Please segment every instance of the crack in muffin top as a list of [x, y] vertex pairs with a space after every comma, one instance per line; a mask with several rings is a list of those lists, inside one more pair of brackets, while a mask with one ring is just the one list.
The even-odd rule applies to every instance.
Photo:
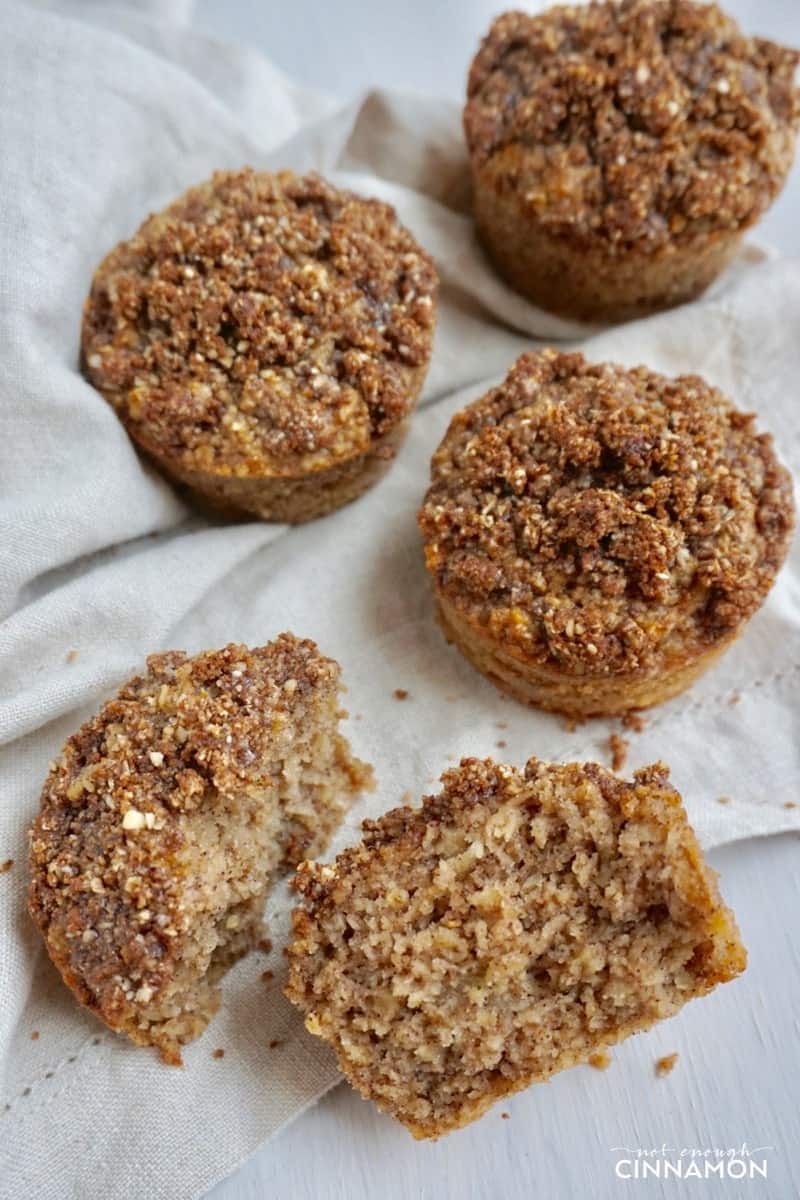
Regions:
[[762, 603], [787, 552], [794, 516], [791, 478], [775, 457], [770, 435], [756, 433], [753, 415], [739, 412], [724, 395], [697, 376], [664, 377], [647, 369], [588, 363], [581, 354], [546, 350], [521, 355], [502, 384], [455, 415], [431, 463], [431, 484], [419, 515], [427, 562], [439, 591], [462, 615], [522, 657], [580, 674], [614, 674], [635, 671], [727, 639]]
[[463, 123], [474, 169], [491, 172], [502, 186], [518, 192], [527, 210], [552, 234], [623, 249], [634, 245], [651, 252], [668, 242], [708, 231], [745, 228], [759, 218], [780, 189], [793, 162], [795, 133], [800, 122], [800, 94], [794, 82], [799, 53], [760, 38], [749, 38], [715, 5], [683, 0], [625, 0], [554, 8], [536, 16], [511, 11], [495, 21], [472, 63]]
[[136, 441], [156, 455], [179, 461], [184, 468], [230, 475], [298, 474], [365, 451], [406, 417], [415, 399], [416, 381], [429, 362], [435, 318], [436, 273], [432, 262], [387, 204], [336, 189], [316, 175], [270, 174], [247, 170], [219, 173], [146, 220], [134, 237], [114, 248], [97, 270], [84, 311], [82, 350], [87, 376], [115, 408]]
[[[273, 788], [274, 753], [269, 753], [276, 733], [317, 689], [335, 690], [340, 676], [336, 662], [321, 655], [314, 643], [284, 633], [267, 646], [253, 649], [235, 644], [191, 658], [179, 651], [148, 657], [146, 674], [132, 679], [68, 740], [43, 787], [40, 812], [31, 827], [31, 911], [45, 934], [55, 921], [69, 938], [71, 966], [99, 994], [115, 981], [129, 1000], [137, 988], [133, 980], [146, 973], [151, 993], [169, 976], [180, 948], [179, 941], [197, 915], [186, 903], [185, 891], [194, 885], [179, 857], [184, 841], [178, 818], [208, 807], [214, 797], [234, 797], [248, 790]], [[301, 859], [303, 848], [285, 837], [275, 851], [286, 863]]]

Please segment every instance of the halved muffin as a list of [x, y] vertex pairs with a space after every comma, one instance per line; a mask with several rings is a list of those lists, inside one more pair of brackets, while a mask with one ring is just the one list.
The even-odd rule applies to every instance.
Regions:
[[179, 651], [150, 657], [145, 675], [133, 679], [68, 741], [44, 784], [40, 812], [30, 829], [30, 911], [43, 935], [49, 955], [78, 999], [103, 1021], [138, 1044], [156, 1045], [166, 1063], [181, 1064], [180, 1045], [200, 1035], [220, 1003], [219, 978], [261, 935], [265, 895], [277, 876], [306, 856], [322, 850], [354, 794], [370, 782], [370, 770], [352, 756], [340, 729], [340, 669], [311, 643], [283, 633], [274, 643], [253, 650], [237, 644], [189, 658]]
[[135, 443], [162, 471], [212, 508], [277, 521], [300, 522], [320, 516], [357, 497], [386, 471], [403, 439], [429, 363], [435, 320], [436, 273], [432, 262], [386, 204], [336, 189], [318, 176], [245, 171], [220, 172], [144, 222], [134, 237], [116, 247], [98, 267], [84, 311], [81, 352], [87, 376], [115, 409]]
[[689, 300], [704, 290], [735, 254], [743, 233], [759, 219], [781, 190], [793, 162], [800, 111], [800, 92], [794, 82], [799, 53], [760, 38], [749, 38], [716, 5], [684, 0], [606, 0], [579, 6], [556, 6], [536, 16], [512, 11], [496, 19], [471, 65], [464, 123], [472, 170], [475, 216], [479, 234], [497, 269], [513, 287], [541, 306], [567, 316], [596, 321], [624, 320]]
[[663, 702], [686, 688], [734, 641], [763, 602], [787, 553], [794, 519], [791, 476], [777, 461], [770, 435], [757, 433], [753, 415], [739, 412], [725, 396], [697, 376], [665, 377], [647, 369], [588, 363], [581, 354], [547, 350], [521, 355], [502, 384], [456, 414], [431, 463], [431, 484], [418, 517], [444, 632], [478, 670], [518, 699], [572, 716], [613, 715]]
[[644, 768], [627, 783], [596, 764], [553, 765], [531, 758], [523, 772], [488, 760], [466, 759], [443, 775], [441, 793], [424, 798], [421, 809], [399, 808], [364, 826], [363, 843], [340, 854], [331, 866], [301, 863], [295, 884], [305, 899], [295, 914], [286, 995], [306, 1013], [306, 1028], [334, 1046], [341, 1068], [353, 1086], [421, 1138], [436, 1137], [476, 1119], [496, 1100], [590, 1057], [602, 1049], [675, 1013], [685, 1002], [740, 974], [747, 960], [732, 914], [720, 898], [714, 874], [706, 865], [664, 764]]

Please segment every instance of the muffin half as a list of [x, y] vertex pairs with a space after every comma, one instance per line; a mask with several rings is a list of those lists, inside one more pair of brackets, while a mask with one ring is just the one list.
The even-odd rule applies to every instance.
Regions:
[[400, 808], [365, 826], [363, 843], [339, 855], [332, 866], [302, 863], [295, 883], [305, 900], [294, 916], [287, 996], [305, 1012], [308, 1030], [332, 1044], [341, 1068], [353, 1086], [421, 1138], [436, 1137], [478, 1118], [494, 1101], [564, 1069], [676, 1012], [685, 1002], [740, 974], [747, 960], [733, 916], [723, 902], [663, 764], [640, 770], [629, 784], [595, 764], [552, 765], [531, 758], [523, 772], [485, 760], [466, 759], [442, 776], [443, 790], [416, 809]]
[[475, 667], [520, 700], [573, 716], [612, 715], [660, 703], [686, 688], [731, 644], [764, 600], [787, 553], [794, 517], [791, 478], [775, 457], [770, 435], [756, 433], [753, 415], [739, 412], [720, 392], [695, 375], [670, 379], [645, 369], [588, 363], [581, 354], [547, 350], [522, 355], [501, 385], [456, 414], [431, 463], [431, 484], [418, 517], [443, 629]]
[[749, 39], [716, 5], [684, 0], [625, 0], [552, 8], [537, 16], [512, 11], [496, 19], [471, 66], [464, 123], [473, 176], [475, 216], [481, 239], [500, 273], [513, 287], [543, 307], [577, 319], [608, 321], [627, 319], [689, 300], [704, 290], [734, 254], [744, 231], [757, 221], [781, 189], [792, 164], [800, 112], [800, 94], [794, 82], [799, 53], [759, 38]]
[[403, 438], [429, 364], [435, 320], [436, 275], [432, 262], [386, 204], [335, 189], [318, 176], [221, 171], [145, 222], [133, 238], [115, 248], [98, 267], [84, 311], [81, 352], [87, 376], [115, 409], [137, 446], [167, 475], [216, 509], [278, 521], [300, 522], [322, 515], [357, 497], [385, 472]]
[[323, 848], [353, 795], [370, 781], [370, 770], [353, 757], [339, 729], [339, 666], [319, 653], [314, 643], [286, 634], [257, 650], [237, 644], [189, 658], [178, 652], [151, 656], [146, 674], [133, 679], [68, 741], [44, 784], [40, 810], [30, 832], [30, 912], [43, 934], [48, 953], [77, 998], [103, 1021], [138, 1044], [156, 1046], [167, 1063], [180, 1064], [180, 1045], [200, 1035], [219, 1005], [219, 978], [261, 936], [265, 896], [276, 875]]

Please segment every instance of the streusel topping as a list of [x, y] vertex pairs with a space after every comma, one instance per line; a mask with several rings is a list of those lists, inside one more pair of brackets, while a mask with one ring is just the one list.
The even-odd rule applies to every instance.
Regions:
[[653, 251], [668, 241], [706, 231], [744, 228], [757, 220], [781, 187], [794, 157], [794, 140], [800, 117], [800, 94], [794, 82], [799, 53], [759, 38], [748, 38], [716, 5], [684, 0], [625, 0], [553, 8], [538, 16], [512, 11], [495, 20], [471, 67], [464, 121], [472, 162], [480, 168], [490, 162], [524, 198], [532, 214], [555, 235]]
[[501, 385], [456, 414], [432, 461], [432, 482], [419, 515], [428, 565], [442, 593], [466, 616], [535, 661], [552, 662], [577, 673], [618, 673], [650, 665], [661, 655], [709, 645], [728, 636], [761, 605], [786, 554], [793, 522], [792, 480], [774, 454], [771, 436], [755, 432], [753, 415], [739, 412], [720, 392], [695, 375], [670, 379], [645, 369], [588, 363], [581, 354], [548, 350], [522, 355]]
[[413, 401], [409, 385], [429, 360], [435, 316], [436, 273], [432, 262], [386, 204], [336, 189], [319, 177], [247, 171], [216, 173], [210, 182], [190, 190], [109, 254], [97, 271], [85, 309], [82, 341], [84, 364], [90, 380], [115, 407], [138, 442], [157, 453], [178, 459], [185, 468], [235, 475], [298, 473], [364, 450], [405, 418]]

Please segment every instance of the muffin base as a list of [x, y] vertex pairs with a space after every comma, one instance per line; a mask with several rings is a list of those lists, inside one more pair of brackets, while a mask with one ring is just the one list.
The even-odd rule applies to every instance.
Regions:
[[742, 240], [742, 230], [703, 233], [681, 243], [671, 242], [652, 255], [632, 250], [614, 256], [548, 233], [524, 207], [516, 195], [500, 192], [492, 178], [474, 178], [474, 213], [479, 237], [496, 270], [511, 287], [539, 306], [564, 317], [590, 322], [612, 323], [630, 320], [690, 301], [704, 292], [734, 256]]
[[437, 616], [446, 637], [476, 669], [500, 689], [521, 702], [545, 710], [576, 718], [617, 716], [663, 703], [687, 689], [713, 664], [736, 638], [736, 634], [695, 655], [677, 657], [657, 673], [578, 676], [540, 663], [530, 662], [510, 651], [480, 626], [464, 618], [448, 600], [440, 595], [437, 599]]
[[239, 476], [211, 472], [187, 470], [149, 445], [137, 443], [144, 454], [159, 470], [177, 484], [192, 503], [215, 514], [228, 517], [259, 518], [268, 522], [301, 524], [326, 515], [356, 499], [381, 479], [388, 470], [407, 434], [410, 422], [408, 417], [381, 439], [376, 439], [366, 451], [326, 468], [296, 476], [286, 475]]

